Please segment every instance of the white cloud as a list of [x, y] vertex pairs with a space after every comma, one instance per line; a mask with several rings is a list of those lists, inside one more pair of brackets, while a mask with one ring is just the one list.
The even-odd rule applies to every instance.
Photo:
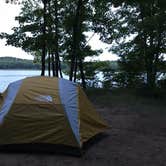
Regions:
[[[19, 5], [6, 4], [5, 1], [6, 0], [0, 0], [0, 20], [1, 24], [0, 29], [0, 33], [2, 32], [11, 33], [12, 31], [12, 27], [17, 26], [17, 22], [14, 20], [15, 16], [19, 15], [20, 9]], [[0, 57], [5, 56], [9, 56], [21, 58], [26, 59], [33, 59], [33, 56], [30, 55], [24, 52], [22, 49], [9, 46], [5, 46], [5, 42], [4, 40], [0, 40]], [[99, 42], [99, 37], [98, 35], [94, 35], [94, 36], [89, 42], [89, 43], [92, 47], [92, 49], [101, 49], [101, 47], [104, 51], [101, 56], [92, 59], [99, 60], [116, 60], [117, 58], [117, 56], [112, 54], [107, 51], [106, 47], [108, 47], [109, 46], [105, 44], [100, 41]], [[87, 60], [91, 60], [91, 58], [87, 58]], [[89, 34], [91, 34], [90, 32]]]

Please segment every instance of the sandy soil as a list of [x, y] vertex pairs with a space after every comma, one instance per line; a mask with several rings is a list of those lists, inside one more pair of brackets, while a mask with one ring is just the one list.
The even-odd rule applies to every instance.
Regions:
[[114, 108], [99, 107], [98, 110], [108, 122], [112, 128], [107, 132], [108, 136], [107, 136], [88, 149], [84, 155], [80, 158], [72, 156], [53, 154], [29, 154], [31, 153], [23, 154], [19, 154], [9, 153], [11, 154], [4, 153], [0, 153], [0, 166], [64, 166], [101, 166], [99, 165], [106, 166], [166, 166], [166, 117], [158, 114], [153, 114], [133, 112], [129, 112], [127, 108], [119, 107], [118, 106]]

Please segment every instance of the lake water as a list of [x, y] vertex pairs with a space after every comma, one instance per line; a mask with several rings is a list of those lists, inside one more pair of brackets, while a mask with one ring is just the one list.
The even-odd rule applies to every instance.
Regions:
[[[11, 82], [15, 81], [28, 77], [36, 76], [40, 76], [41, 72], [40, 70], [0, 70], [0, 93], [2, 93], [7, 87]], [[63, 73], [63, 78], [68, 79], [68, 76]], [[98, 76], [102, 81], [102, 76], [100, 72], [98, 75]], [[89, 82], [89, 86], [93, 86], [90, 84], [93, 84], [93, 82]], [[102, 84], [101, 86], [99, 82], [98, 84], [98, 87], [102, 87]], [[46, 71], [46, 75], [48, 75], [48, 71]]]
[[[11, 82], [15, 81], [28, 77], [36, 76], [40, 76], [41, 72], [40, 70], [0, 70], [0, 93], [2, 93], [7, 87]], [[68, 76], [64, 74], [63, 73], [63, 78], [68, 79]], [[46, 71], [45, 74], [48, 75], [48, 71]]]
[[27, 77], [35, 76], [39, 76], [41, 72], [40, 70], [0, 70], [0, 93], [2, 93], [7, 87], [11, 82], [19, 80], [24, 78]]

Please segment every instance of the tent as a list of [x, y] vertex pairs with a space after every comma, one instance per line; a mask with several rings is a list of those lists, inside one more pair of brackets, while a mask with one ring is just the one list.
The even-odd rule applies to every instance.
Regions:
[[79, 85], [70, 81], [61, 78], [45, 77], [40, 76], [38, 77], [31, 77], [27, 78], [11, 83], [3, 94], [3, 100], [0, 106], [0, 146], [5, 148], [14, 146], [21, 145], [20, 147], [25, 147], [22, 145], [27, 145], [28, 148], [30, 144], [33, 145], [51, 145], [55, 145], [74, 148], [81, 150], [83, 146], [83, 144], [96, 135], [103, 132], [108, 126], [95, 110], [85, 94]]

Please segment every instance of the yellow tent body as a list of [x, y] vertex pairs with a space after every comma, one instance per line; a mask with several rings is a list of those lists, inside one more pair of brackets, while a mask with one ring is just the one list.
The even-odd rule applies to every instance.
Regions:
[[8, 145], [41, 144], [60, 145], [73, 147], [76, 148], [81, 149], [84, 143], [94, 136], [104, 131], [108, 126], [104, 121], [94, 109], [92, 105], [83, 91], [78, 85], [74, 83], [64, 79], [48, 77], [31, 77], [11, 83], [3, 94], [3, 102], [1, 99], [0, 114], [0, 146]]

